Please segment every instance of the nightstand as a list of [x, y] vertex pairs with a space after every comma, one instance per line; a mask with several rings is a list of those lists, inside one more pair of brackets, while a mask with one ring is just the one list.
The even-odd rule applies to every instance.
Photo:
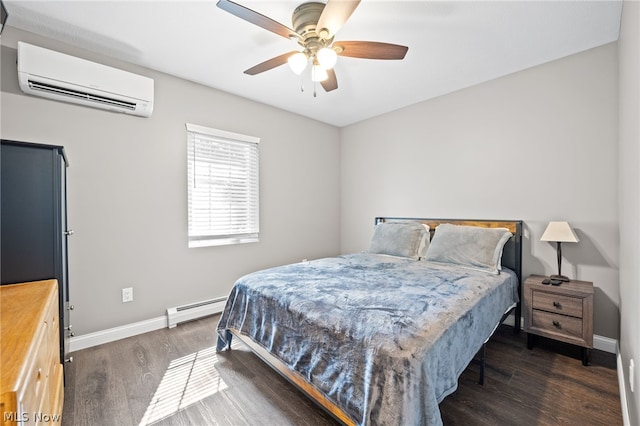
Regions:
[[542, 336], [582, 347], [582, 365], [588, 365], [589, 349], [593, 348], [593, 298], [594, 290], [592, 282], [574, 280], [563, 282], [557, 286], [541, 283], [547, 277], [535, 275], [531, 275], [525, 280], [523, 297], [524, 309], [524, 330], [527, 334], [527, 349], [532, 349], [534, 335]]

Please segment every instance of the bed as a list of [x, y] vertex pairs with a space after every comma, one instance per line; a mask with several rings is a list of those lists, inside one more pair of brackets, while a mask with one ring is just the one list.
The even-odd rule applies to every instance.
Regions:
[[[513, 309], [520, 318], [522, 221], [461, 220], [376, 217], [372, 240], [367, 251], [271, 268], [242, 276], [232, 289], [218, 324], [218, 351], [229, 350], [233, 336], [244, 342], [261, 358], [342, 423], [357, 425], [442, 424], [438, 404], [456, 389], [458, 378], [500, 324]], [[515, 330], [519, 331], [520, 321], [515, 320]]]

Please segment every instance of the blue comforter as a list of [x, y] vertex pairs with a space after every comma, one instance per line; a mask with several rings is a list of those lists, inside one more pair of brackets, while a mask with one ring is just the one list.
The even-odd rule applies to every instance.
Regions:
[[293, 264], [259, 271], [240, 278], [233, 287], [218, 325], [218, 351], [226, 348], [226, 329], [233, 328], [248, 336], [301, 375], [338, 406], [358, 424], [395, 425], [442, 425], [438, 404], [457, 388], [457, 379], [492, 332], [504, 313], [518, 301], [516, 275], [507, 269], [498, 276], [444, 264], [362, 253]]

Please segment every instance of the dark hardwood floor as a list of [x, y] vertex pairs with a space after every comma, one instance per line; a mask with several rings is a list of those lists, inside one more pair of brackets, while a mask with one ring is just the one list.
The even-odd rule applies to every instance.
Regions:
[[[214, 316], [179, 325], [173, 329], [163, 329], [73, 353], [74, 362], [68, 365], [63, 425], [318, 425], [336, 425], [334, 420], [236, 341], [232, 350], [217, 354], [215, 350], [215, 327], [218, 317]], [[479, 366], [472, 363], [460, 377], [458, 390], [439, 405], [445, 425], [622, 425], [615, 355], [592, 350], [591, 366], [583, 367], [579, 348], [539, 338], [533, 350], [526, 350], [525, 333], [514, 334], [509, 326], [501, 326], [487, 345], [487, 367], [484, 387], [477, 384]]]

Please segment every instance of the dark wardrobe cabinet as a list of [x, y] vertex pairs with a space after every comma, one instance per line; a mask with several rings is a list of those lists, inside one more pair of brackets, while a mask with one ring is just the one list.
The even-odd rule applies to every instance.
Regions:
[[1, 285], [57, 278], [59, 293], [60, 341], [60, 351], [61, 363], [66, 361], [71, 333], [70, 312], [73, 307], [69, 305], [67, 247], [67, 238], [73, 232], [67, 229], [66, 184], [67, 159], [63, 147], [4, 140], [2, 140], [0, 157], [1, 199], [0, 237], [1, 241], [0, 254], [0, 275]]

